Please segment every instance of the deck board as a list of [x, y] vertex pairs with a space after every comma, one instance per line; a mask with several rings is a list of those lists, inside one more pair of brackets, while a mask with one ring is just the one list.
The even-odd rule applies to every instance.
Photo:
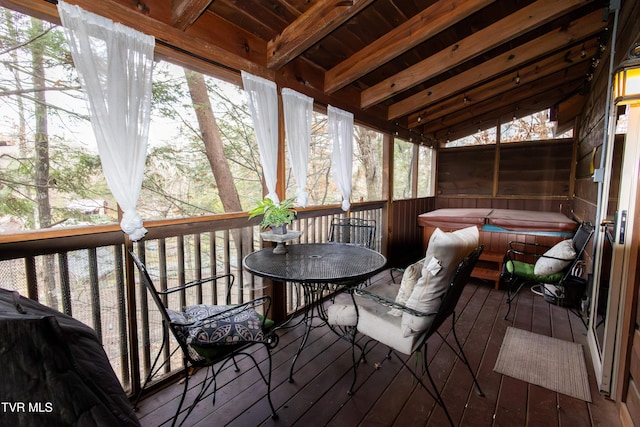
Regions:
[[[434, 335], [429, 342], [427, 356], [435, 381], [441, 389], [448, 408], [455, 422], [462, 426], [546, 426], [551, 425], [620, 426], [615, 403], [599, 395], [586, 342], [585, 327], [577, 316], [562, 308], [550, 304], [525, 288], [514, 302], [508, 320], [503, 319], [507, 309], [505, 291], [494, 289], [491, 283], [471, 282], [465, 289], [458, 304], [457, 333], [485, 396], [478, 396], [467, 368], [444, 342], [455, 343], [449, 320], [440, 329], [443, 338]], [[288, 382], [291, 359], [301, 340], [302, 326], [282, 330], [279, 346], [272, 353], [272, 399], [279, 416], [276, 420], [271, 419], [264, 384], [248, 359], [238, 361], [242, 370], [238, 374], [230, 368], [224, 369], [219, 379], [219, 389], [215, 405], [208, 399], [198, 405], [185, 424], [189, 426], [414, 426], [446, 426], [446, 415], [429, 394], [420, 387], [397, 358], [385, 359], [387, 348], [378, 344], [368, 346], [367, 362], [359, 366], [355, 394], [349, 398], [347, 393], [352, 381], [352, 358], [349, 344], [339, 339], [325, 326], [312, 330], [307, 345], [297, 361], [293, 384]], [[504, 335], [509, 326], [583, 344], [593, 402], [589, 403], [499, 374], [493, 370]], [[138, 415], [143, 426], [157, 426], [168, 420], [177, 406], [183, 384], [174, 384], [145, 399], [140, 405]], [[263, 367], [266, 362], [263, 349], [255, 345], [253, 352]], [[384, 270], [373, 281], [389, 281], [389, 273]], [[203, 372], [196, 372], [189, 384], [196, 385]]]

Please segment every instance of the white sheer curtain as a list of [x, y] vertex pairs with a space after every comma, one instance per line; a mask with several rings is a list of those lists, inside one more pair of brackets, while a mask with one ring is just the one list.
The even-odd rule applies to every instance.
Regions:
[[288, 88], [283, 88], [281, 92], [282, 96], [284, 115], [286, 138], [291, 168], [298, 187], [296, 191], [297, 205], [303, 207], [307, 207], [308, 195], [306, 191], [308, 163], [309, 153], [309, 146], [311, 135], [313, 104], [313, 98], [307, 96]]
[[329, 138], [332, 143], [332, 172], [339, 190], [343, 198], [342, 205], [343, 211], [347, 211], [350, 207], [350, 200], [352, 185], [353, 138], [354, 127], [353, 124], [353, 114], [328, 105], [328, 120]]
[[146, 234], [142, 219], [135, 209], [139, 198], [146, 158], [150, 110], [154, 43], [154, 38], [59, 0], [58, 9], [75, 65], [88, 100], [91, 116], [91, 120], [106, 181], [123, 212], [121, 227], [133, 242], [140, 239]]
[[242, 71], [241, 73], [244, 87], [255, 131], [262, 163], [263, 172], [268, 192], [267, 196], [277, 204], [279, 199], [276, 193], [278, 149], [278, 107], [276, 83]]

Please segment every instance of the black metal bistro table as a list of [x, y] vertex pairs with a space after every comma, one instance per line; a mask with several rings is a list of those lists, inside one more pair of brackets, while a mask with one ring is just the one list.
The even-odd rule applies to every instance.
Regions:
[[280, 282], [293, 282], [301, 284], [304, 292], [305, 302], [305, 311], [303, 319], [306, 326], [304, 335], [297, 352], [293, 359], [290, 371], [289, 381], [293, 383], [293, 373], [295, 364], [298, 357], [305, 345], [313, 325], [314, 309], [322, 320], [326, 322], [326, 315], [320, 301], [325, 291], [338, 289], [342, 287], [357, 286], [382, 269], [386, 263], [386, 258], [381, 254], [373, 250], [363, 247], [344, 244], [294, 244], [287, 246], [287, 254], [277, 254], [273, 252], [273, 248], [266, 248], [247, 255], [243, 260], [243, 267], [252, 274]]

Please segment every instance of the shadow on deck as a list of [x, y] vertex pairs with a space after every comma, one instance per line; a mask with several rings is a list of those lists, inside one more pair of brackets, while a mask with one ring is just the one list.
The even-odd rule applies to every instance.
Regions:
[[[457, 333], [485, 394], [483, 398], [476, 394], [469, 372], [437, 335], [429, 340], [428, 356], [435, 381], [443, 390], [443, 398], [454, 420], [461, 426], [553, 426], [620, 426], [615, 403], [599, 395], [586, 342], [586, 330], [579, 318], [564, 309], [547, 303], [542, 297], [524, 290], [513, 304], [509, 320], [502, 319], [506, 310], [505, 293], [481, 282], [473, 282], [466, 287], [457, 307], [458, 312]], [[239, 362], [241, 373], [227, 368], [219, 375], [215, 406], [208, 397], [197, 406], [184, 425], [193, 426], [373, 426], [436, 426], [447, 425], [445, 414], [395, 359], [385, 360], [386, 348], [381, 345], [372, 346], [365, 363], [359, 367], [355, 394], [350, 397], [347, 392], [352, 380], [350, 344], [337, 338], [327, 327], [315, 328], [297, 362], [294, 383], [287, 382], [291, 360], [299, 344], [304, 329], [300, 326], [282, 331], [279, 345], [273, 352], [272, 397], [279, 419], [271, 419], [263, 382], [247, 360]], [[493, 370], [503, 338], [508, 326], [583, 344], [593, 402], [589, 403], [499, 374]], [[175, 384], [149, 397], [141, 403], [138, 415], [143, 426], [159, 426], [173, 416], [183, 385]], [[441, 331], [446, 339], [453, 339], [450, 333], [450, 322], [445, 322]], [[373, 281], [389, 281], [389, 273], [385, 271], [375, 277]], [[197, 386], [200, 371], [189, 384]], [[265, 351], [256, 346], [256, 353]]]

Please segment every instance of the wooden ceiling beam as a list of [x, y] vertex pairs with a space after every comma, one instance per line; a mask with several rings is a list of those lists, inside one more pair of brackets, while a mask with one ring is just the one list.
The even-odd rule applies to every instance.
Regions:
[[277, 70], [305, 51], [371, 3], [374, 0], [318, 0], [314, 5], [288, 26], [278, 35], [267, 43], [267, 67], [273, 70]]
[[[208, 64], [217, 70], [221, 67], [237, 71], [242, 70], [274, 81], [274, 72], [252, 61], [218, 46], [179, 30], [168, 24], [149, 17], [141, 11], [136, 11], [114, 1], [74, 0], [68, 0], [68, 3], [77, 5], [86, 10], [135, 29], [156, 38], [156, 50], [160, 49], [158, 45], [163, 44], [162, 51], [170, 56], [170, 50], [188, 52], [195, 58], [203, 64]], [[38, 16], [56, 23], [60, 22], [56, 6], [41, 0], [0, 0], [0, 5], [29, 14], [33, 11], [39, 11]]]
[[383, 36], [332, 68], [325, 75], [325, 92], [329, 94], [333, 93], [352, 82], [407, 51], [491, 3], [496, 0], [440, 0]]
[[454, 127], [441, 130], [424, 138], [441, 143], [448, 141], [452, 141], [472, 135], [480, 130], [485, 130], [496, 126], [497, 122], [506, 123], [513, 119], [514, 110], [517, 106], [519, 109], [516, 113], [516, 117], [519, 118], [530, 115], [551, 107], [548, 103], [549, 98], [555, 96], [560, 103], [560, 99], [567, 96], [560, 88], [554, 88], [546, 93], [540, 94], [542, 97], [529, 99], [524, 103], [505, 105], [486, 114], [477, 118], [475, 122], [470, 122], [462, 123]]
[[[518, 68], [536, 59], [575, 43], [600, 32], [606, 27], [607, 23], [602, 21], [602, 15], [600, 11], [596, 11], [573, 22], [567, 27], [559, 28], [536, 39], [530, 41], [483, 63], [483, 64], [465, 71], [396, 103], [389, 106], [388, 118], [391, 120], [411, 113], [460, 92], [468, 89], [495, 77]], [[550, 65], [548, 59], [535, 66], [536, 72], [549, 74], [559, 69], [546, 68]], [[580, 61], [580, 49], [573, 51], [563, 49], [563, 55], [567, 55], [566, 61]], [[560, 66], [567, 66], [571, 63], [560, 60]], [[408, 119], [411, 127], [411, 117], [420, 117], [420, 114], [414, 114]], [[519, 77], [524, 77], [522, 69]]]
[[460, 109], [454, 113], [425, 123], [421, 128], [423, 133], [429, 135], [437, 134], [453, 128], [470, 125], [473, 127], [484, 121], [497, 111], [503, 111], [505, 106], [510, 109], [512, 115], [516, 109], [521, 110], [526, 103], [538, 100], [547, 108], [554, 105], [561, 99], [573, 94], [585, 82], [585, 64], [579, 64], [568, 69], [553, 74], [525, 85], [520, 85], [499, 95], [483, 101], [469, 105], [461, 104]]
[[214, 0], [172, 0], [172, 14], [171, 21], [173, 26], [183, 31], [189, 28], [209, 6]]
[[449, 70], [473, 58], [513, 39], [558, 17], [590, 2], [586, 0], [539, 0], [493, 24], [435, 54], [363, 91], [361, 99], [361, 108], [368, 108]]
[[518, 86], [524, 86], [529, 83], [580, 63], [590, 61], [598, 51], [598, 41], [594, 39], [585, 43], [583, 56], [581, 47], [567, 49], [555, 55], [541, 61], [518, 70], [518, 75], [520, 79], [520, 84], [514, 81], [516, 74], [512, 72], [487, 82], [470, 90], [465, 91], [463, 95], [449, 98], [444, 101], [432, 105], [428, 108], [408, 116], [408, 127], [412, 128], [433, 120], [456, 113], [464, 99], [467, 98], [467, 105], [476, 104], [485, 100], [496, 99], [502, 94]]

